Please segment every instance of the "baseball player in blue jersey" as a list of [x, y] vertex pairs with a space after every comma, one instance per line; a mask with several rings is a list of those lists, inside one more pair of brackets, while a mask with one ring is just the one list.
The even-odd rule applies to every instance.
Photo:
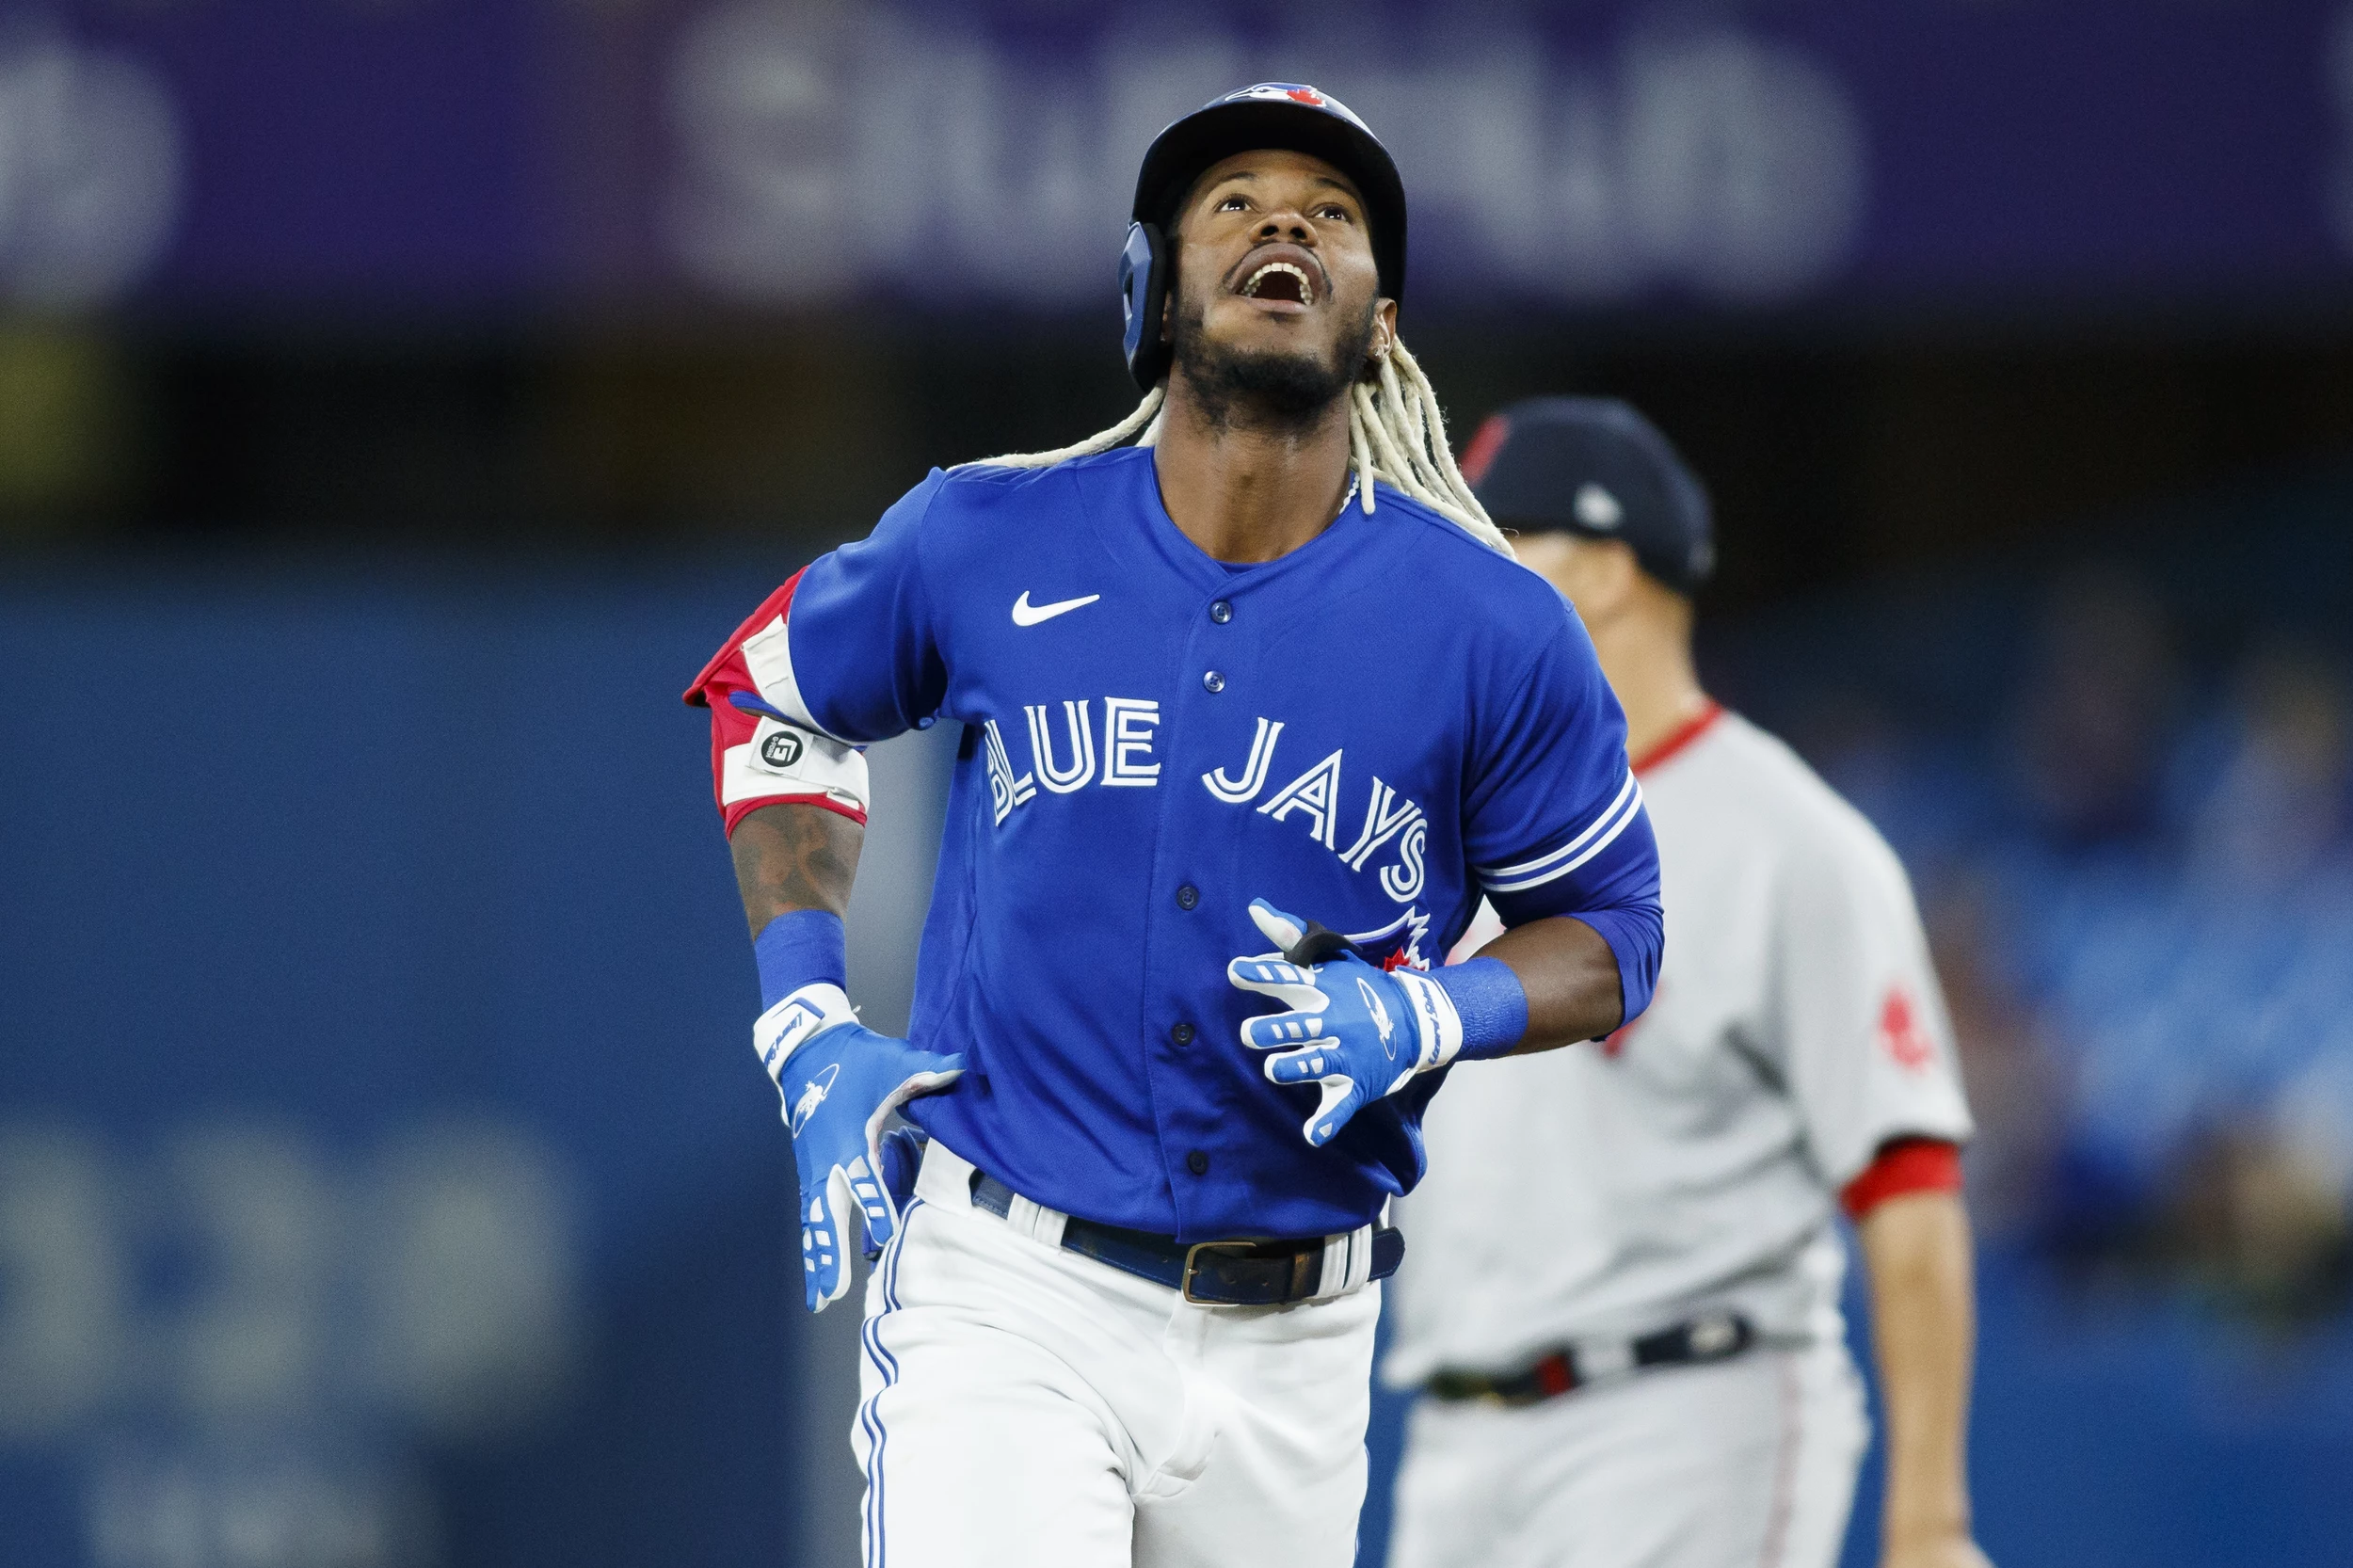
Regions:
[[[1122, 267], [1128, 363], [1147, 395], [1131, 418], [1077, 447], [932, 472], [860, 542], [817, 560], [758, 608], [689, 690], [713, 715], [713, 763], [766, 1002], [754, 1041], [781, 1095], [799, 1172], [808, 1303], [818, 1309], [846, 1290], [853, 1250], [882, 1249], [867, 1288], [862, 1400], [852, 1435], [864, 1468], [867, 1560], [927, 1565], [1346, 1564], [1353, 1555], [1378, 1289], [1403, 1252], [1385, 1206], [1421, 1176], [1420, 1115], [1451, 1063], [1604, 1036], [1646, 1006], [1662, 951], [1656, 856], [1617, 706], [1573, 612], [1512, 556], [1455, 469], [1429, 387], [1395, 335], [1405, 264], [1405, 200], [1393, 163], [1361, 120], [1312, 88], [1274, 83], [1235, 92], [1168, 127], [1145, 155]], [[907, 1040], [863, 1029], [847, 1000], [842, 925], [867, 806], [861, 745], [941, 721], [962, 735]], [[1433, 970], [1485, 894], [1509, 929], [1471, 963]], [[929, 1138], [884, 1136], [894, 1109]]]

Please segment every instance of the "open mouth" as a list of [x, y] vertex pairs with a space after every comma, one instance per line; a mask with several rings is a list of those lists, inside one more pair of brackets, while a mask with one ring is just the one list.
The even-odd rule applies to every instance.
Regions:
[[1288, 261], [1270, 261], [1255, 270], [1242, 284], [1240, 292], [1245, 297], [1311, 306], [1316, 298], [1314, 282], [1306, 271], [1298, 265]]

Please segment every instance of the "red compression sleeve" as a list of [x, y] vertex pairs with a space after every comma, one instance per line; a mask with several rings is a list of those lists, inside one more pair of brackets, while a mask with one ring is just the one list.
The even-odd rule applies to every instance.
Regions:
[[1962, 1185], [1959, 1147], [1948, 1140], [1904, 1136], [1882, 1144], [1871, 1164], [1841, 1191], [1841, 1204], [1849, 1217], [1859, 1221], [1886, 1200], [1912, 1192], [1958, 1191]]

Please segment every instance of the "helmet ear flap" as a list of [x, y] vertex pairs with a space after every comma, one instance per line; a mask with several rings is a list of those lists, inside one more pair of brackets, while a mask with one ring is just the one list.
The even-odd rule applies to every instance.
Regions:
[[1136, 221], [1129, 226], [1120, 260], [1119, 278], [1124, 323], [1123, 349], [1129, 372], [1141, 389], [1149, 392], [1168, 373], [1170, 346], [1162, 341], [1160, 329], [1166, 307], [1169, 264], [1166, 242], [1158, 225]]

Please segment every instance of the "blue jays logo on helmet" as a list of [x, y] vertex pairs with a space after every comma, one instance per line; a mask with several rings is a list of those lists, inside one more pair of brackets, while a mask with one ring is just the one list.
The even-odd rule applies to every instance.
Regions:
[[1225, 95], [1209, 106], [1243, 102], [1287, 100], [1337, 115], [1369, 133], [1369, 128], [1361, 118], [1342, 103], [1310, 85], [1288, 83], [1260, 83]]

